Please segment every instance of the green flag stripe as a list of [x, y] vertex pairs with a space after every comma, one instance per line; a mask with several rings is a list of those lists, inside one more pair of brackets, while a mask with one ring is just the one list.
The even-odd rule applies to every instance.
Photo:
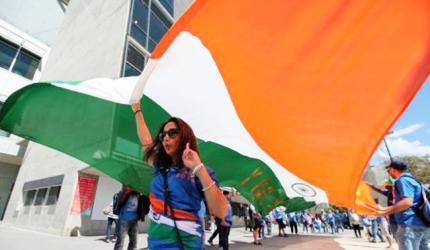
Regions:
[[[115, 179], [140, 191], [147, 193], [152, 175], [152, 169], [143, 160], [143, 154], [137, 134], [134, 115], [129, 105], [118, 104], [91, 96], [57, 87], [47, 83], [36, 83], [28, 86], [16, 92], [9, 97], [0, 113], [0, 124], [2, 129], [17, 135], [58, 150], [74, 157], [100, 170]], [[289, 199], [281, 185], [271, 169], [263, 162], [254, 158], [247, 157], [231, 149], [210, 141], [198, 140], [199, 148], [203, 162], [215, 170], [217, 177], [222, 185], [233, 186], [238, 189], [241, 194], [263, 212], [267, 212], [278, 205], [285, 205], [289, 211], [301, 210], [315, 205], [315, 202], [307, 202], [302, 198]], [[169, 114], [149, 98], [142, 98], [142, 108], [150, 131], [154, 137], [161, 123], [169, 118]]]

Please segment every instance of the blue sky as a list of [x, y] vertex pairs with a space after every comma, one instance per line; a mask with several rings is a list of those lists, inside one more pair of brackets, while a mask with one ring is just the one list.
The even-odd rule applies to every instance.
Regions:
[[[387, 136], [385, 136], [391, 152], [394, 156], [416, 155], [420, 156], [425, 155], [430, 155], [430, 81], [430, 77], [429, 77], [408, 107], [395, 124], [392, 129], [393, 133]], [[375, 159], [372, 159], [372, 163], [375, 163]], [[385, 148], [382, 150], [386, 152]]]

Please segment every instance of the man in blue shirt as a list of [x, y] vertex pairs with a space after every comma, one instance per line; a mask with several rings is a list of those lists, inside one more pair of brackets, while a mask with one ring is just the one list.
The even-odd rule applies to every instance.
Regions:
[[128, 232], [129, 239], [128, 250], [132, 250], [136, 249], [137, 245], [138, 223], [138, 206], [139, 202], [140, 194], [132, 190], [128, 187], [124, 187], [122, 191], [120, 192], [116, 208], [114, 210], [118, 216], [119, 224], [119, 228], [116, 242], [113, 250], [121, 250], [123, 247], [125, 236]]
[[296, 234], [298, 234], [298, 229], [296, 217], [296, 213], [292, 212], [291, 211], [288, 215], [291, 231], [291, 234], [293, 234], [295, 230], [295, 235]]
[[394, 189], [395, 204], [387, 207], [380, 207], [377, 214], [384, 215], [394, 214], [395, 220], [398, 226], [396, 234], [400, 250], [429, 249], [428, 246], [424, 246], [423, 242], [430, 229], [424, 223], [415, 212], [418, 205], [422, 202], [421, 187], [420, 183], [415, 180], [410, 173], [406, 172], [407, 166], [404, 162], [393, 161], [387, 168], [389, 175], [396, 179]]

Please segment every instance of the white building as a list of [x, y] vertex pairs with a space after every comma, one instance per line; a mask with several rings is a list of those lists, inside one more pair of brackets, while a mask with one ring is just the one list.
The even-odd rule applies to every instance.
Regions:
[[[55, 36], [58, 31], [64, 12], [60, 2], [47, 0], [35, 1], [5, 1], [1, 0], [0, 6], [0, 108], [9, 95], [18, 89], [40, 79], [42, 70], [44, 69], [50, 49], [49, 45], [53, 42]], [[3, 218], [22, 160], [28, 142], [20, 138], [0, 130], [0, 220]], [[45, 11], [49, 11], [51, 15], [45, 15]], [[21, 8], [21, 6], [26, 6], [26, 8]]]
[[[57, 79], [64, 80], [82, 80], [100, 77], [118, 78], [122, 76], [137, 75], [141, 72], [152, 50], [177, 17], [189, 4], [191, 0], [128, 0], [124, 1], [110, 0], [98, 0], [49, 1], [42, 1], [47, 6], [51, 4], [66, 12], [59, 24], [54, 25], [48, 20], [43, 20], [44, 24], [49, 24], [56, 31], [55, 35], [44, 34], [47, 41], [44, 46], [37, 42], [32, 48], [28, 48], [31, 35], [24, 36], [25, 43], [18, 41], [15, 44], [24, 46], [21, 51], [30, 52], [33, 57], [40, 58], [42, 67], [35, 73], [36, 81], [42, 68], [41, 80]], [[14, 179], [19, 169], [4, 217], [4, 222], [18, 226], [61, 235], [71, 235], [78, 234], [89, 235], [104, 234], [106, 218], [101, 212], [102, 208], [109, 204], [113, 194], [120, 189], [121, 184], [88, 165], [59, 152], [38, 144], [30, 142], [20, 168], [21, 158], [15, 142], [10, 143], [16, 146], [11, 155], [15, 157], [13, 175], [8, 179]], [[20, 4], [26, 8], [35, 7], [29, 12], [38, 11], [42, 14], [48, 12], [49, 8], [43, 9], [35, 6], [41, 3], [28, 1], [28, 7], [20, 1], [15, 4], [11, 1], [1, 1], [1, 9], [5, 11], [15, 10], [19, 12], [16, 5]], [[17, 88], [29, 83], [30, 79], [21, 79], [23, 83], [15, 78], [23, 78], [14, 74], [6, 81], [16, 85], [4, 92], [4, 99]], [[12, 23], [33, 26], [27, 29], [28, 34], [41, 26], [27, 22], [14, 22], [12, 14], [2, 14], [1, 17]], [[14, 66], [3, 67], [5, 72], [14, 72]], [[0, 53], [7, 54], [7, 50], [2, 47]], [[33, 37], [44, 32], [34, 32]], [[53, 44], [50, 52], [47, 44]], [[15, 17], [23, 17], [23, 14], [16, 14]], [[50, 56], [45, 63], [48, 52]], [[5, 20], [4, 25], [8, 25]], [[141, 229], [145, 229], [144, 224]]]

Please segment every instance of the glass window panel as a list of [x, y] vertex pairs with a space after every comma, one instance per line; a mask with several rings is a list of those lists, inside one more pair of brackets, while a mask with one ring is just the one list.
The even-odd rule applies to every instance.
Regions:
[[[9, 133], [5, 131], [0, 129], [0, 137], [9, 137], [10, 134]], [[4, 104], [3, 102], [0, 102], [0, 110], [1, 110]]]
[[137, 49], [130, 45], [128, 45], [127, 58], [127, 62], [129, 63], [139, 70], [141, 70], [144, 68], [145, 62], [145, 56], [138, 51]]
[[38, 190], [34, 204], [35, 206], [42, 205], [45, 199], [46, 194], [47, 192], [47, 188], [42, 188]]
[[33, 201], [35, 196], [36, 190], [29, 190], [24, 193], [26, 193], [25, 197], [24, 206], [28, 206], [32, 205]]
[[147, 1], [137, 0], [135, 0], [134, 3], [133, 8], [133, 12], [132, 17], [133, 15], [132, 21], [141, 27], [142, 29], [146, 30], [148, 17], [148, 5]]
[[124, 76], [136, 76], [140, 75], [141, 72], [140, 71], [136, 69], [128, 63], [126, 63], [125, 68]]
[[155, 5], [151, 5], [151, 11], [150, 30], [149, 32], [150, 40], [152, 40], [152, 44], [148, 45], [148, 50], [152, 52], [155, 46], [161, 39], [167, 31], [171, 25], [170, 21], [169, 21]]
[[57, 203], [61, 188], [61, 186], [54, 186], [49, 189], [48, 197], [47, 200], [46, 205], [53, 205]]
[[21, 50], [18, 55], [17, 59], [14, 65], [13, 66], [12, 72], [16, 73], [29, 79], [32, 79], [36, 70], [38, 67], [40, 62], [40, 58], [36, 56], [35, 56], [28, 52], [22, 49]]
[[174, 14], [173, 0], [159, 0], [159, 1], [161, 4], [173, 18]]
[[18, 50], [18, 46], [15, 45], [4, 39], [0, 37], [0, 67], [1, 67], [8, 70]]
[[139, 28], [137, 25], [133, 24], [131, 26], [130, 34], [142, 47], [146, 48], [146, 41], [147, 37], [146, 30], [145, 31]]

